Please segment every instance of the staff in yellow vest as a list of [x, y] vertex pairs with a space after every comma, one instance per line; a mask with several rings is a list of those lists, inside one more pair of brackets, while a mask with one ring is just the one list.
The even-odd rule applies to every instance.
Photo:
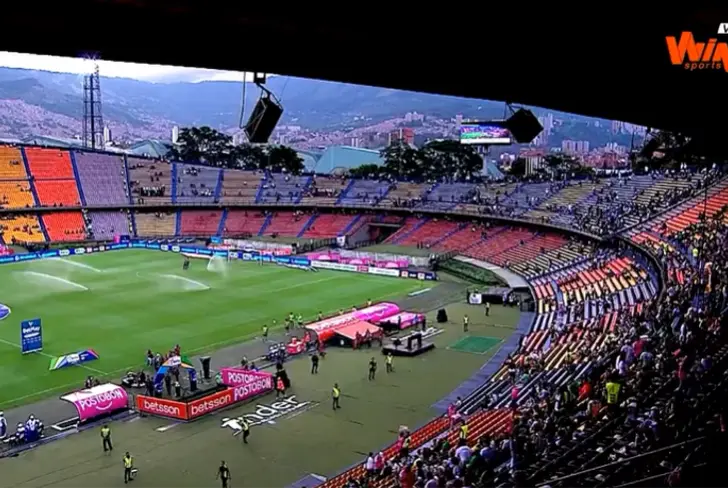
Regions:
[[617, 409], [619, 400], [619, 395], [621, 388], [620, 384], [612, 380], [610, 380], [606, 385], [606, 396], [608, 407], [611, 409]]
[[103, 448], [104, 452], [113, 451], [113, 447], [111, 439], [111, 430], [108, 425], [104, 425], [101, 429], [101, 435]]
[[391, 374], [394, 370], [393, 369], [393, 353], [389, 352], [386, 357], [386, 372]]
[[124, 470], [124, 483], [126, 484], [133, 479], [133, 459], [129, 452], [126, 452], [123, 458]]
[[334, 410], [340, 409], [341, 408], [339, 403], [340, 399], [340, 395], [341, 393], [339, 388], [338, 383], [335, 383], [332, 389], [332, 405]]

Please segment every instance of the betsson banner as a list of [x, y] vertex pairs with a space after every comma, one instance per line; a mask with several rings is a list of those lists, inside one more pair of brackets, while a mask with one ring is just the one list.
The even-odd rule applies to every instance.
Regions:
[[259, 395], [267, 393], [273, 390], [273, 377], [270, 373], [245, 371], [234, 368], [224, 368], [221, 372], [223, 376], [223, 383], [236, 385], [187, 403], [138, 395], [136, 402], [137, 409], [141, 412], [182, 420], [193, 420], [231, 405], [245, 401]]

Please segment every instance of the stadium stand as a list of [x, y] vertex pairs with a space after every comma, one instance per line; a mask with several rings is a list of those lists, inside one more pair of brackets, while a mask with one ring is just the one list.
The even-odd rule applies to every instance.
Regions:
[[81, 201], [69, 152], [65, 150], [29, 147], [25, 150], [31, 175], [33, 179], [39, 205], [44, 206], [81, 206]]
[[135, 215], [137, 234], [144, 237], [167, 237], [174, 236], [176, 232], [176, 213], [170, 212], [165, 213], [161, 212], [156, 212], [152, 213], [146, 212], [136, 212]]
[[361, 205], [376, 206], [386, 197], [390, 187], [390, 183], [385, 181], [365, 180], [352, 180], [352, 182], [344, 191], [340, 197], [338, 203], [342, 205], [351, 206]]
[[86, 227], [82, 213], [75, 211], [69, 212], [50, 212], [44, 213], [41, 217], [47, 233], [49, 240], [53, 242], [76, 241], [82, 241], [87, 238]]
[[505, 251], [535, 238], [533, 231], [521, 229], [508, 229], [494, 235], [489, 235], [487, 239], [481, 241], [467, 250], [467, 255], [475, 259], [486, 261], [490, 261], [492, 257], [500, 255]]
[[410, 206], [410, 202], [418, 202], [422, 194], [426, 190], [426, 186], [418, 183], [402, 182], [398, 182], [393, 184], [381, 203], [382, 206], [401, 207]]
[[268, 217], [260, 212], [256, 211], [232, 210], [228, 214], [225, 224], [223, 236], [251, 236], [258, 235], [262, 229]]
[[350, 215], [332, 214], [318, 214], [303, 234], [303, 238], [329, 238], [336, 237], [342, 234], [347, 228], [357, 218]]
[[261, 187], [261, 175], [257, 172], [236, 171], [226, 170], [223, 174], [222, 194], [220, 201], [224, 204], [246, 204], [254, 203], [260, 187]]
[[462, 228], [463, 224], [456, 222], [434, 218], [427, 221], [396, 241], [397, 245], [409, 246], [418, 245], [421, 247], [429, 248], [435, 245], [440, 241], [449, 237], [449, 236]]
[[27, 157], [31, 175], [37, 180], [58, 179], [64, 179], [66, 180], [75, 179], [69, 152], [65, 150], [30, 147], [26, 147], [25, 152]]
[[439, 210], [449, 210], [455, 208], [457, 204], [469, 201], [474, 197], [477, 191], [474, 185], [465, 183], [441, 183], [439, 184], [434, 184], [421, 195], [421, 206]]
[[270, 174], [269, 172], [261, 182], [262, 187], [260, 193], [258, 201], [262, 203], [298, 203], [300, 200], [309, 182], [310, 177], [285, 175], [279, 174]]
[[29, 182], [25, 181], [0, 181], [0, 208], [6, 208], [10, 209], [21, 208], [26, 208], [33, 207], [35, 204]]
[[385, 243], [390, 244], [397, 244], [403, 239], [407, 237], [410, 233], [414, 231], [421, 226], [427, 223], [428, 219], [426, 218], [411, 217], [407, 217], [402, 224], [402, 226], [385, 240]]
[[173, 185], [176, 189], [175, 201], [178, 203], [211, 203], [216, 201], [216, 191], [220, 175], [220, 169], [196, 165], [176, 164], [177, 184]]
[[41, 206], [80, 206], [81, 202], [75, 180], [59, 180], [35, 180], [34, 184], [39, 201]]
[[21, 243], [36, 243], [45, 242], [45, 238], [42, 231], [38, 218], [34, 215], [0, 215], [0, 223], [3, 239], [6, 244]]
[[167, 204], [172, 202], [172, 166], [168, 163], [132, 157], [127, 157], [127, 163], [129, 175], [130, 190], [134, 198], [135, 203], [142, 205], [145, 204]]
[[0, 180], [25, 180], [28, 178], [23, 161], [22, 154], [19, 148], [8, 146], [0, 145]]
[[546, 254], [546, 252], [556, 249], [562, 246], [566, 243], [566, 239], [560, 236], [551, 234], [539, 235], [531, 239], [524, 239], [522, 243], [505, 250], [497, 255], [492, 255], [489, 261], [495, 264], [509, 267], [513, 264], [522, 263], [537, 258], [538, 256]]
[[89, 238], [101, 240], [110, 240], [119, 235], [133, 235], [128, 217], [127, 211], [123, 210], [119, 211], [92, 211], [88, 213], [90, 219], [89, 230]]
[[180, 235], [185, 236], [198, 236], [207, 237], [217, 235], [222, 215], [222, 211], [201, 210], [183, 210], [181, 216], [181, 224]]
[[80, 183], [87, 205], [126, 205], [129, 201], [126, 172], [123, 156], [92, 152], [76, 151], [74, 157]]
[[310, 219], [310, 215], [305, 215], [299, 212], [277, 212], [271, 215], [271, 217], [262, 234], [267, 236], [276, 235], [291, 237], [295, 237], [299, 235]]
[[343, 191], [347, 189], [348, 181], [344, 179], [332, 177], [314, 177], [309, 185], [305, 190], [300, 203], [305, 204], [330, 205], [335, 204]]

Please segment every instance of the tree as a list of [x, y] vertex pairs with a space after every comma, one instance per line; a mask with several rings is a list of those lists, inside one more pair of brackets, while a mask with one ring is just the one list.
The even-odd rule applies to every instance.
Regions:
[[268, 147], [266, 169], [273, 172], [285, 172], [292, 175], [300, 175], [305, 169], [302, 159], [295, 150], [287, 146], [277, 145]]
[[509, 174], [517, 177], [521, 177], [525, 176], [526, 170], [526, 160], [521, 157], [517, 157], [512, 163], [510, 167]]
[[475, 151], [472, 146], [464, 145], [455, 140], [439, 140], [428, 142], [421, 150], [421, 160], [423, 164], [425, 175], [430, 179], [439, 180], [443, 179], [461, 181], [470, 179], [481, 172], [483, 168], [483, 159]]
[[176, 160], [202, 162], [212, 166], [226, 166], [230, 159], [230, 151], [232, 147], [232, 137], [206, 126], [200, 127], [183, 128], [180, 132], [177, 143], [170, 152], [170, 158]]
[[379, 179], [382, 173], [382, 168], [376, 164], [371, 163], [369, 164], [364, 164], [358, 167], [353, 168], [349, 169], [349, 176], [353, 178], [362, 179]]
[[268, 162], [268, 157], [265, 151], [259, 146], [255, 146], [248, 144], [243, 144], [232, 147], [230, 153], [230, 163], [229, 167], [235, 168], [239, 168], [247, 170], [253, 170], [264, 169]]
[[379, 153], [384, 160], [384, 164], [382, 168], [384, 175], [393, 179], [410, 180], [419, 180], [423, 179], [423, 173], [419, 151], [400, 140], [393, 142]]

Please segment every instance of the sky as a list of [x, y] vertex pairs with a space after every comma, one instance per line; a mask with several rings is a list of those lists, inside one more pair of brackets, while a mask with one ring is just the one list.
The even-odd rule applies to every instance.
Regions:
[[[238, 72], [144, 64], [97, 60], [101, 75], [107, 77], [129, 78], [144, 81], [163, 83], [213, 81], [243, 81], [245, 73]], [[0, 67], [32, 69], [62, 73], [85, 74], [93, 70], [94, 62], [87, 59], [28, 54], [0, 51]], [[246, 77], [250, 82], [253, 78], [253, 74], [249, 72]]]

